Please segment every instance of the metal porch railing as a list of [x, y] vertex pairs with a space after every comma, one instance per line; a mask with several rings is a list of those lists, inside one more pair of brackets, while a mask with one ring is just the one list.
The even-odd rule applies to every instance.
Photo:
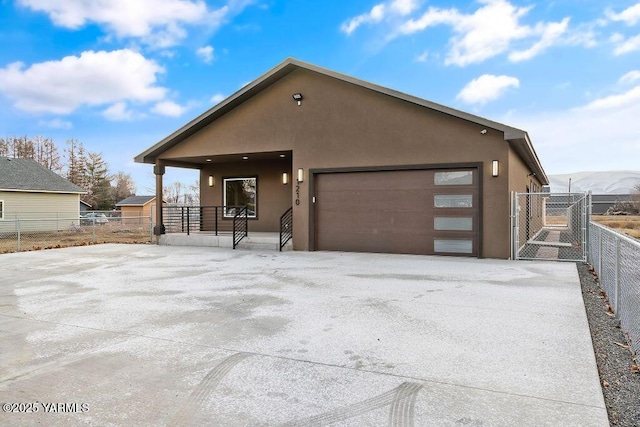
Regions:
[[293, 229], [293, 223], [292, 206], [280, 217], [280, 229], [279, 246], [279, 250], [282, 251], [282, 248], [286, 245], [288, 241], [292, 239]]

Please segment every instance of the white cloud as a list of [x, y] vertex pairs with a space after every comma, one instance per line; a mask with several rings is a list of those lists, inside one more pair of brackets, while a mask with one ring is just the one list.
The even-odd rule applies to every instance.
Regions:
[[407, 21], [400, 29], [402, 33], [409, 34], [417, 32], [438, 24], [451, 25], [455, 34], [450, 41], [451, 47], [444, 63], [462, 66], [483, 61], [508, 50], [513, 41], [523, 39], [533, 35], [533, 31], [530, 27], [521, 25], [518, 21], [529, 12], [530, 7], [522, 8], [516, 8], [507, 1], [503, 0], [482, 0], [483, 6], [471, 14], [462, 14], [456, 9], [446, 9], [430, 8], [420, 19]]
[[[510, 52], [509, 59], [514, 62], [529, 59], [543, 52], [550, 47], [558, 44], [581, 45], [593, 45], [593, 31], [581, 29], [574, 34], [568, 34], [569, 17], [559, 22], [540, 22], [533, 26], [525, 25], [520, 22], [529, 12], [532, 7], [516, 7], [507, 0], [479, 0], [481, 6], [471, 13], [464, 13], [455, 8], [430, 7], [419, 16], [407, 19], [391, 31], [390, 39], [400, 36], [414, 34], [438, 25], [446, 25], [452, 28], [454, 34], [449, 41], [449, 51], [446, 56], [445, 64], [462, 66], [477, 63], [506, 52]], [[378, 23], [383, 21], [384, 12], [388, 10], [387, 3], [380, 3], [381, 11], [372, 9], [368, 14], [360, 15], [343, 25], [343, 31], [349, 34], [363, 23]], [[523, 43], [529, 43], [530, 47], [522, 47]]]
[[618, 56], [628, 53], [640, 50], [640, 34], [630, 38], [626, 39], [623, 37], [616, 37], [620, 34], [615, 34], [617, 35], [612, 36], [612, 40], [617, 43], [617, 45], [614, 50], [614, 54]]
[[627, 106], [640, 105], [640, 86], [637, 86], [624, 93], [609, 96], [595, 100], [583, 107], [586, 110], [609, 110], [622, 108]]
[[211, 97], [210, 102], [214, 104], [217, 104], [226, 98], [226, 96], [220, 93], [216, 93], [218, 94], [215, 94]]
[[[55, 25], [71, 29], [78, 29], [90, 23], [106, 27], [108, 32], [120, 38], [131, 37], [140, 39], [146, 43], [161, 47], [173, 46], [180, 40], [186, 37], [185, 25], [206, 25], [210, 27], [218, 27], [230, 12], [230, 6], [226, 5], [214, 10], [209, 10], [205, 1], [197, 0], [63, 0], [18, 0], [19, 4], [32, 10], [46, 13]], [[247, 2], [231, 2], [241, 7]]]
[[117, 102], [109, 107], [103, 111], [103, 115], [107, 120], [114, 121], [131, 121], [144, 116], [130, 109], [125, 102]]
[[138, 53], [128, 49], [107, 52], [103, 51], [86, 51], [79, 56], [68, 56], [58, 61], [51, 61], [34, 64], [27, 68], [20, 62], [10, 64], [4, 68], [0, 68], [0, 92], [14, 101], [15, 108], [31, 112], [49, 112], [59, 114], [68, 114], [83, 105], [96, 106], [129, 100], [142, 102], [157, 101], [164, 98], [167, 89], [156, 85], [157, 74], [164, 72], [162, 67]]
[[509, 54], [509, 59], [513, 62], [517, 62], [530, 59], [536, 56], [548, 48], [556, 44], [558, 40], [566, 31], [569, 23], [569, 18], [565, 18], [562, 22], [557, 23], [539, 24], [536, 27], [535, 32], [542, 35], [541, 36], [540, 40], [526, 50], [520, 51], [514, 51]]
[[517, 78], [504, 75], [498, 76], [485, 74], [467, 84], [460, 92], [457, 96], [457, 98], [468, 104], [483, 104], [496, 99], [506, 92], [510, 88], [518, 88], [520, 83]]
[[640, 103], [637, 98], [640, 94], [640, 87], [636, 87], [625, 94], [602, 98], [585, 105], [567, 110], [527, 115], [512, 114], [502, 119], [503, 122], [528, 131], [536, 150], [547, 173], [559, 173], [580, 170], [638, 170], [637, 160], [640, 156], [640, 142], [637, 137], [640, 133]]
[[417, 56], [416, 56], [415, 60], [418, 62], [426, 62], [429, 56], [429, 51], [424, 51], [424, 52]]
[[416, 0], [392, 0], [392, 1], [375, 5], [368, 13], [362, 14], [350, 19], [341, 25], [341, 30], [348, 35], [352, 34], [358, 27], [364, 24], [381, 22], [383, 20], [388, 17], [406, 16], [416, 10], [419, 5]]
[[210, 63], [213, 61], [214, 57], [213, 52], [214, 54], [214, 49], [212, 46], [208, 45], [200, 48], [196, 50], [196, 54], [206, 63]]
[[619, 79], [619, 83], [624, 84], [629, 84], [633, 83], [638, 80], [640, 80], [640, 71], [636, 70], [634, 70], [629, 72], [624, 75]]
[[610, 10], [605, 13], [610, 20], [619, 22], [621, 21], [625, 23], [630, 26], [640, 22], [640, 3], [636, 3], [638, 4], [633, 5], [619, 13], [616, 13]]
[[38, 126], [50, 128], [55, 129], [71, 129], [73, 128], [73, 124], [69, 121], [64, 120], [57, 118], [55, 119], [38, 121]]
[[164, 101], [156, 104], [151, 110], [153, 112], [160, 115], [172, 117], [178, 117], [182, 115], [186, 110], [186, 108], [172, 101]]

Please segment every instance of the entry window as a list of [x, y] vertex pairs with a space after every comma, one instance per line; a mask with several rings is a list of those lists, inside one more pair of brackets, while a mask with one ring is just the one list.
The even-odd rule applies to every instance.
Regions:
[[471, 254], [473, 249], [473, 241], [470, 239], [434, 239], [434, 251], [442, 253], [450, 253]]
[[436, 172], [434, 175], [434, 185], [473, 185], [473, 171], [449, 171], [447, 172]]
[[473, 231], [473, 224], [472, 217], [434, 217], [434, 229], [438, 231]]
[[257, 218], [257, 177], [241, 177], [239, 178], [225, 178], [223, 188], [224, 192], [223, 197], [225, 207], [224, 214], [225, 217], [233, 217], [236, 213], [239, 207], [247, 206], [248, 218]]
[[434, 206], [437, 208], [469, 208], [473, 207], [473, 195], [450, 195], [438, 194], [434, 196]]
[[0, 200], [0, 220], [4, 219], [4, 201], [2, 200]]

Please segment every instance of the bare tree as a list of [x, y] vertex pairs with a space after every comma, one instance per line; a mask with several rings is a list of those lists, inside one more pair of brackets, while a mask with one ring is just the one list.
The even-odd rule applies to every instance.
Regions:
[[119, 171], [114, 175], [112, 180], [113, 184], [112, 188], [113, 200], [117, 203], [122, 200], [130, 196], [135, 195], [136, 191], [136, 186], [130, 174]]
[[191, 190], [192, 186], [188, 186], [180, 182], [175, 182], [168, 185], [163, 188], [163, 201], [169, 204], [192, 205], [199, 203], [199, 197], [197, 200], [194, 196]]

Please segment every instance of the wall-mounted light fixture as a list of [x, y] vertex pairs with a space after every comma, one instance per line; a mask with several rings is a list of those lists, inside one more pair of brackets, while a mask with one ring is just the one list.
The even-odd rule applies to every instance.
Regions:
[[213, 175], [209, 175], [208, 179], [208, 183], [209, 187], [213, 187], [215, 184], [215, 177]]
[[479, 132], [483, 135], [486, 135], [487, 133], [487, 129], [484, 129]]
[[297, 172], [297, 181], [300, 183], [304, 181], [304, 170], [301, 168], [299, 168]]
[[303, 99], [303, 95], [300, 93], [294, 93], [292, 96], [292, 98], [296, 101], [298, 106], [300, 106]]
[[282, 175], [282, 184], [287, 185], [289, 181], [288, 173], [287, 172], [283, 172]]
[[499, 161], [497, 160], [493, 160], [492, 163], [492, 175], [493, 177], [497, 177], [499, 174]]

